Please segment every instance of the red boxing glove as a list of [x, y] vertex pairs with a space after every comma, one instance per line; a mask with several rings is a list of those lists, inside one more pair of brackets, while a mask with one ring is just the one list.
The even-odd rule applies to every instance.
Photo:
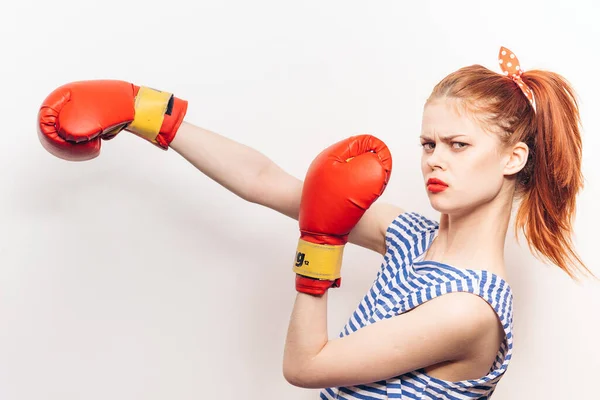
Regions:
[[110, 139], [124, 129], [133, 133], [166, 150], [173, 139], [187, 112], [187, 101], [176, 98], [172, 94], [116, 80], [94, 80], [69, 83], [54, 90], [44, 101], [38, 113], [38, 136], [44, 148], [57, 157], [71, 161], [85, 161], [96, 157], [100, 154], [101, 139]]
[[341, 265], [344, 247], [348, 240], [348, 235], [361, 218], [366, 210], [378, 199], [385, 189], [390, 178], [392, 163], [390, 151], [382, 141], [371, 135], [359, 135], [340, 141], [321, 152], [311, 164], [308, 170], [303, 188], [299, 213], [299, 225], [301, 234], [298, 245], [293, 269], [296, 274], [296, 289], [300, 292], [316, 295], [324, 294], [330, 287], [339, 287], [341, 282]]

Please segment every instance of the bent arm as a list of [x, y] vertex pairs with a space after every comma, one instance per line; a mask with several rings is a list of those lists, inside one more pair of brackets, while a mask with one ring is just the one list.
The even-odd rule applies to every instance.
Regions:
[[327, 327], [327, 293], [322, 296], [313, 296], [302, 293], [297, 294], [289, 324], [284, 351], [283, 372], [285, 379], [294, 386], [317, 389], [341, 386], [352, 386], [380, 381], [443, 362], [461, 362], [475, 365], [487, 357], [485, 371], [489, 370], [496, 354], [481, 355], [482, 343], [496, 337], [499, 322], [493, 309], [480, 297], [464, 292], [456, 292], [443, 295], [423, 303], [409, 312], [375, 322], [341, 338], [328, 340]]

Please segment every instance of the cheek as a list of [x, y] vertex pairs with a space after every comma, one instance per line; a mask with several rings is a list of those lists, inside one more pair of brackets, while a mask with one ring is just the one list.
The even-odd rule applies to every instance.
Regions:
[[503, 176], [501, 165], [501, 161], [496, 153], [492, 151], [481, 153], [474, 157], [464, 164], [463, 176], [471, 187], [486, 190], [487, 187], [491, 190], [496, 190], [497, 186], [502, 184]]

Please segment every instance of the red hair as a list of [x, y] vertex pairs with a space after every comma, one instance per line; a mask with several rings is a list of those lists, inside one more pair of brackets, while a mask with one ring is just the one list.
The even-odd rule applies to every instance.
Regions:
[[520, 76], [533, 92], [535, 101], [535, 110], [513, 79], [478, 65], [473, 65], [459, 70], [449, 75], [436, 85], [428, 101], [442, 97], [456, 100], [490, 131], [499, 133], [500, 141], [506, 146], [511, 146], [519, 142], [525, 142], [529, 148], [529, 156], [526, 165], [516, 176], [516, 197], [521, 200], [515, 223], [515, 233], [518, 241], [518, 230], [522, 229], [530, 249], [538, 259], [545, 258], [565, 271], [571, 278], [576, 279], [576, 272], [585, 272], [593, 276], [576, 253], [571, 238], [573, 218], [575, 213], [576, 196], [583, 186], [583, 178], [581, 170], [582, 148], [578, 103], [573, 89], [563, 77], [553, 72], [534, 70], [525, 72]]

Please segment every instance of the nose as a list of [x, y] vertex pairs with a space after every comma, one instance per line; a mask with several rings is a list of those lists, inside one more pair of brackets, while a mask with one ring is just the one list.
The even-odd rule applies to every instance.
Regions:
[[445, 169], [445, 163], [443, 159], [443, 152], [441, 148], [441, 146], [437, 146], [432, 150], [434, 151], [426, 155], [427, 159], [426, 160], [427, 165], [433, 170], [437, 168], [443, 170]]

